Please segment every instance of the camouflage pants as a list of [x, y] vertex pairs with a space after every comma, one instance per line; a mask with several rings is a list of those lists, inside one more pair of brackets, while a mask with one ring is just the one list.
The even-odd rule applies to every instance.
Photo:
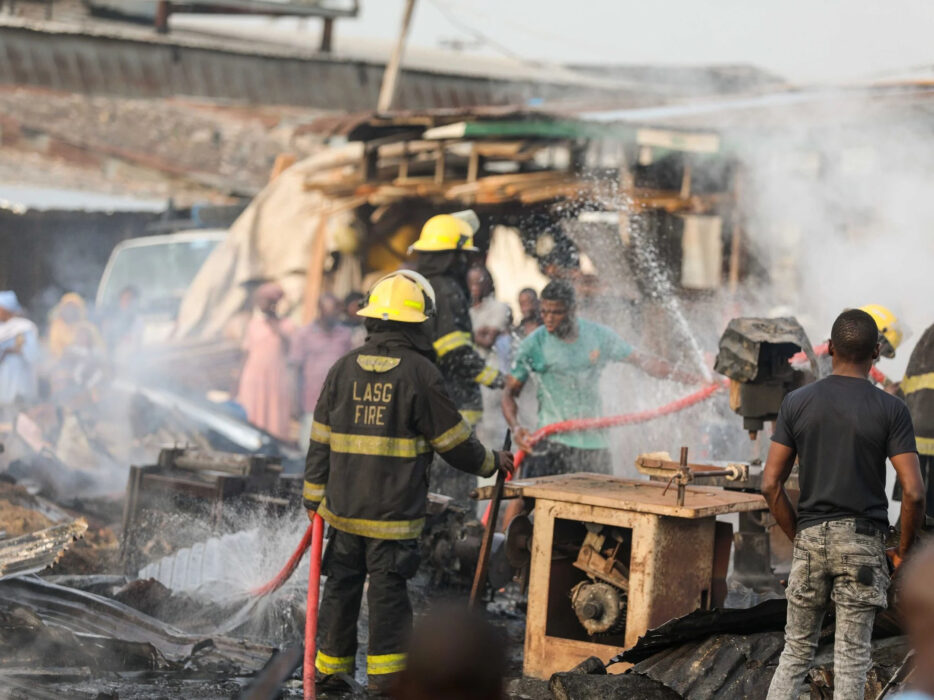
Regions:
[[830, 599], [836, 604], [836, 620], [834, 651], [834, 697], [840, 700], [863, 699], [867, 673], [871, 666], [871, 636], [876, 610], [886, 607], [889, 576], [885, 558], [883, 534], [865, 520], [843, 519], [823, 523], [799, 531], [794, 543], [793, 560], [786, 593], [788, 604], [784, 649], [768, 693], [768, 700], [797, 700], [815, 654], [824, 615]]

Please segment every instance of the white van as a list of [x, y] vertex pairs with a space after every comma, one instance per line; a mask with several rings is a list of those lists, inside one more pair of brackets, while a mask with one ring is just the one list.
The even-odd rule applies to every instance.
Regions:
[[181, 301], [190, 284], [211, 252], [228, 235], [224, 229], [200, 229], [194, 231], [129, 239], [118, 244], [111, 253], [101, 278], [96, 297], [96, 310], [104, 315], [117, 306], [121, 292], [128, 287], [134, 287], [138, 293], [138, 309], [144, 325], [143, 343], [165, 341], [170, 335], [176, 319]]

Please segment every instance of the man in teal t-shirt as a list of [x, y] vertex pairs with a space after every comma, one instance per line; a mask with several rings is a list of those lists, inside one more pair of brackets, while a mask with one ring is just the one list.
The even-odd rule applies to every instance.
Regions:
[[696, 379], [672, 372], [665, 362], [641, 355], [608, 327], [577, 317], [574, 290], [567, 282], [553, 280], [541, 293], [541, 312], [544, 324], [529, 335], [519, 346], [507, 380], [502, 404], [504, 414], [518, 446], [531, 454], [524, 464], [524, 476], [531, 477], [578, 471], [611, 472], [611, 462], [605, 430], [595, 430], [558, 434], [537, 444], [532, 453], [527, 442], [531, 432], [518, 423], [517, 398], [532, 373], [538, 377], [538, 427], [565, 420], [602, 417], [600, 381], [603, 368], [610, 362], [630, 362], [652, 376], [666, 377], [689, 382]]

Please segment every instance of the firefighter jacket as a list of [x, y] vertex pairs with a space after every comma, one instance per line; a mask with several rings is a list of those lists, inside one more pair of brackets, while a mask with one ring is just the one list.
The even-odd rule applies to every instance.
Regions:
[[496, 456], [480, 444], [444, 388], [442, 376], [430, 358], [416, 348], [409, 333], [398, 331], [372, 332], [364, 346], [342, 357], [330, 370], [314, 411], [310, 445], [306, 460], [303, 494], [305, 507], [316, 510], [333, 528], [368, 538], [401, 540], [417, 538], [423, 528], [427, 500], [429, 468], [435, 451], [453, 467], [469, 473], [487, 477], [497, 470]]
[[446, 388], [466, 419], [474, 426], [482, 416], [482, 402], [480, 386], [501, 387], [504, 383], [500, 372], [489, 366], [473, 344], [472, 327], [467, 296], [459, 283], [449, 274], [427, 276], [435, 291], [436, 299], [436, 313], [429, 323], [433, 324], [433, 339], [438, 365], [444, 378]]
[[920, 454], [934, 456], [934, 325], [928, 327], [913, 350], [908, 363], [905, 376], [900, 385], [901, 390], [904, 394], [914, 425], [918, 450]]

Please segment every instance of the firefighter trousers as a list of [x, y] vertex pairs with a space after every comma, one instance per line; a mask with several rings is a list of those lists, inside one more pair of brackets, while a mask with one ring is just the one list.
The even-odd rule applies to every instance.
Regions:
[[416, 540], [381, 540], [354, 535], [332, 528], [322, 563], [322, 572], [327, 577], [319, 607], [316, 670], [323, 675], [353, 674], [357, 643], [357, 625], [366, 578], [369, 574], [367, 598], [369, 612], [367, 670], [370, 682], [378, 684], [404, 669], [406, 660], [405, 651], [412, 622], [412, 610], [408, 595], [407, 582], [417, 571], [419, 558]]

